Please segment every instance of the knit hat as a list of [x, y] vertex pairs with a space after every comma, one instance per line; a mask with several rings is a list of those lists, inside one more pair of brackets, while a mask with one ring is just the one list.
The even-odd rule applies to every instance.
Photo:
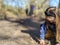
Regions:
[[54, 7], [50, 7], [46, 9], [45, 14], [47, 16], [49, 16], [56, 17], [55, 13], [51, 10], [48, 9], [52, 8], [56, 8]]

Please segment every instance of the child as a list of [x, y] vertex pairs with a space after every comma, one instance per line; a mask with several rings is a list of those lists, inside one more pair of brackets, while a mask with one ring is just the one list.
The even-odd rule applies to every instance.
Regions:
[[[56, 35], [56, 16], [54, 12], [56, 11], [56, 8], [54, 7], [49, 7], [45, 12], [46, 19], [44, 23], [42, 25], [40, 31], [40, 45], [45, 45], [44, 39], [46, 38], [50, 38]], [[60, 45], [58, 42], [56, 45]]]
[[[56, 16], [54, 12], [58, 7], [60, 2], [60, 0], [49, 0], [49, 7], [51, 8], [49, 8], [45, 11], [46, 19], [44, 23], [42, 25], [40, 31], [40, 45], [44, 45], [46, 43], [44, 41], [45, 37], [51, 37], [49, 36], [53, 37], [53, 33], [55, 36], [56, 32], [56, 28], [55, 24], [56, 20]], [[49, 35], [47, 36], [46, 32], [49, 32]], [[60, 45], [58, 42], [56, 45]], [[48, 29], [47, 30], [47, 28], [48, 28]]]

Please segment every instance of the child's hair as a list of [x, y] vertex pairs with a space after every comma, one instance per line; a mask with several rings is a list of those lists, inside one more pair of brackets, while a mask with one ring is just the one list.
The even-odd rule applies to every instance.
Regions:
[[49, 11], [50, 8], [56, 8], [54, 7], [51, 7], [47, 8], [45, 12], [45, 16], [49, 16], [56, 17], [55, 13], [51, 10]]

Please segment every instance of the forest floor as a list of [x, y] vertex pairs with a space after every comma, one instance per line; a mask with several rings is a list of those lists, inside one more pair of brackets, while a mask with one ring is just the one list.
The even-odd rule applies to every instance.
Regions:
[[4, 20], [0, 20], [0, 45], [40, 45], [39, 42], [39, 34], [40, 26], [41, 22], [37, 23], [39, 22], [33, 19], [33, 20], [30, 18], [26, 18], [28, 19], [22, 19], [19, 21], [14, 21]]

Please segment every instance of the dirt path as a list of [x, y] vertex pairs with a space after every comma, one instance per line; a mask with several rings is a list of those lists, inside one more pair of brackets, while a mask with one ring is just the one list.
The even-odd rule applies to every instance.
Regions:
[[[28, 25], [22, 25], [23, 24], [15, 23], [15, 22], [9, 22], [10, 21], [2, 20], [0, 21], [0, 45], [40, 45], [38, 44], [39, 43], [34, 40], [34, 38], [33, 38], [34, 36], [33, 36], [33, 33], [30, 32], [33, 32], [36, 33], [36, 31], [34, 32], [34, 29], [35, 29], [34, 26], [31, 25], [28, 26]], [[30, 31], [31, 29], [33, 29], [32, 31]], [[31, 26], [33, 27], [33, 28], [31, 28]], [[29, 31], [27, 31], [28, 29]], [[28, 27], [28, 28], [27, 28]], [[37, 29], [37, 28], [36, 28]], [[29, 29], [30, 29], [30, 30]], [[33, 36], [33, 37], [32, 36]]]

